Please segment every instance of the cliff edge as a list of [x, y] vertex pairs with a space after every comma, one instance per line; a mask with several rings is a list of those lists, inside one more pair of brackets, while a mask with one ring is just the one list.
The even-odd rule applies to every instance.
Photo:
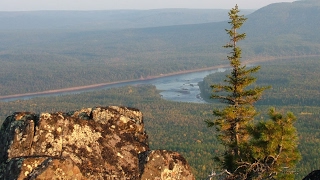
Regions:
[[59, 112], [53, 113], [42, 113], [38, 114], [27, 112], [17, 112], [6, 118], [0, 130], [0, 179], [23, 179], [27, 180], [36, 179], [82, 179], [143, 180], [151, 179], [176, 180], [180, 179], [187, 180], [194, 180], [195, 179], [187, 162], [179, 153], [163, 150], [150, 150], [148, 144], [148, 137], [145, 131], [142, 114], [139, 110], [125, 107], [110, 106], [104, 107], [88, 108], [66, 113]]

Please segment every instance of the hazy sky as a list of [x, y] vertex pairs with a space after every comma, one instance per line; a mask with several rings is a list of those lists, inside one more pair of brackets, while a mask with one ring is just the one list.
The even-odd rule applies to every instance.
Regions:
[[228, 9], [232, 8], [236, 4], [238, 4], [240, 9], [257, 9], [272, 3], [281, 2], [292, 2], [295, 0], [0, 0], [0, 11], [19, 11], [42, 10], [99, 10], [122, 9], [149, 9], [172, 8], [192, 8], [199, 9], [197, 8], [206, 9]]

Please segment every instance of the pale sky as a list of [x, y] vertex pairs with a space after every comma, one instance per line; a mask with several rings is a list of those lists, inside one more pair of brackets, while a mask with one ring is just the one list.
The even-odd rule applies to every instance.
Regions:
[[296, 0], [0, 0], [0, 11], [23, 11], [46, 10], [102, 10], [125, 9], [151, 9], [174, 8], [204, 9], [230, 9], [236, 5], [237, 3], [240, 9], [258, 9], [272, 3], [281, 2], [292, 2]]

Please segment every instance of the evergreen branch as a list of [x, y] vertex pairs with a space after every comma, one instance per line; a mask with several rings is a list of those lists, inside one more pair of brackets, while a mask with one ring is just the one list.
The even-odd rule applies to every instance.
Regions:
[[[223, 110], [214, 110], [213, 114], [217, 118], [213, 121], [206, 121], [209, 128], [215, 126], [218, 133], [217, 137], [221, 143], [226, 149], [222, 158], [221, 168], [226, 170], [222, 173], [227, 175], [225, 179], [271, 179], [281, 173], [280, 167], [289, 163], [296, 163], [299, 157], [297, 146], [292, 144], [297, 142], [296, 132], [292, 122], [296, 120], [293, 114], [288, 113], [285, 119], [281, 114], [276, 112], [275, 109], [270, 109], [269, 113], [271, 121], [252, 123], [257, 114], [254, 105], [261, 97], [263, 92], [267, 89], [271, 88], [270, 86], [252, 87], [256, 80], [251, 74], [260, 71], [260, 66], [256, 66], [248, 68], [242, 64], [241, 59], [242, 49], [236, 45], [238, 42], [246, 38], [246, 34], [237, 32], [246, 20], [243, 15], [238, 15], [239, 10], [237, 5], [228, 12], [229, 16], [231, 28], [225, 30], [229, 37], [230, 42], [223, 47], [232, 49], [227, 58], [232, 68], [231, 73], [227, 75], [224, 84], [215, 84], [211, 86], [213, 93], [210, 98], [219, 100], [227, 105]], [[291, 154], [293, 158], [282, 158]], [[290, 137], [293, 143], [289, 142]]]

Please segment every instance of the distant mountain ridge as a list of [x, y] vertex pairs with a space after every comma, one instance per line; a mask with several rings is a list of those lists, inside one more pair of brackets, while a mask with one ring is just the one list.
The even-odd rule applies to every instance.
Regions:
[[[94, 11], [37, 11], [15, 12], [0, 12], [0, 22], [1, 26], [0, 29], [68, 29], [93, 30], [101, 29], [99, 30], [119, 29], [134, 28], [155, 27], [176, 25], [189, 24], [197, 24], [202, 23], [223, 21], [228, 18], [227, 14], [228, 10], [222, 9], [155, 9], [153, 10], [116, 10]], [[244, 14], [250, 14], [255, 10], [244, 10]]]
[[[249, 28], [244, 28], [252, 33], [256, 32], [255, 34], [263, 32], [264, 33], [279, 33], [283, 34], [292, 33], [300, 33], [298, 34], [306, 33], [310, 33], [314, 32], [318, 29], [319, 31], [320, 13], [320, 1], [308, 0], [302, 1], [296, 1], [292, 3], [279, 3], [271, 4], [262, 8], [247, 16], [248, 17], [248, 21], [246, 25]], [[303, 30], [304, 32], [300, 31]]]
[[[304, 0], [290, 3], [275, 3], [264, 7], [246, 16], [248, 19], [240, 31], [248, 34], [246, 40], [242, 42], [244, 49], [244, 57], [261, 56], [292, 56], [297, 55], [320, 54], [320, 34], [319, 36], [320, 27], [320, 1], [312, 0]], [[203, 49], [204, 49], [217, 43], [222, 45], [228, 42], [228, 40], [224, 29], [229, 28], [227, 21], [197, 24], [183, 25], [151, 28], [133, 31], [136, 32], [141, 31], [146, 36], [155, 36], [166, 40], [166, 37], [170, 37], [167, 41], [171, 44], [181, 43], [182, 45], [191, 44], [198, 47], [202, 45]], [[180, 37], [189, 37], [184, 39]]]
[[291, 47], [295, 46], [289, 53], [293, 53], [297, 51], [309, 53], [319, 53], [320, 45], [319, 47], [320, 37], [319, 33], [320, 29], [320, 1], [314, 0], [303, 0], [301, 1], [297, 1], [290, 3], [279, 3], [271, 4], [262, 8], [247, 16], [248, 20], [244, 26], [243, 31], [247, 33], [248, 35], [247, 41], [256, 49], [254, 53], [258, 53], [262, 51], [266, 54], [275, 49], [281, 50], [287, 47]]
[[[38, 38], [43, 44], [47, 41], [55, 42], [60, 44], [67, 41], [75, 43], [78, 46], [88, 46], [81, 48], [88, 50], [97, 46], [100, 48], [104, 46], [111, 48], [117, 44], [122, 47], [129, 45], [150, 44], [144, 47], [149, 47], [160, 42], [161, 46], [156, 48], [161, 51], [167, 51], [161, 47], [167, 48], [171, 47], [170, 52], [174, 49], [191, 49], [198, 52], [221, 49], [220, 46], [214, 49], [210, 48], [215, 44], [224, 45], [228, 40], [224, 29], [229, 28], [227, 21], [227, 10], [202, 10], [180, 9], [161, 9], [159, 10], [142, 10], [90, 11], [46, 11], [24, 12], [0, 12], [0, 30], [17, 29], [35, 30], [39, 31], [44, 30], [52, 31], [56, 28], [59, 29], [60, 34], [46, 34], [39, 39], [38, 33], [31, 34], [17, 38], [13, 33], [3, 35], [4, 41], [8, 43], [2, 48], [11, 47], [17, 47], [14, 42], [25, 41], [17, 44], [25, 44], [33, 41]], [[290, 3], [275, 3], [264, 7], [250, 14], [246, 15], [248, 19], [240, 31], [247, 33], [247, 39], [243, 42], [244, 52], [244, 56], [248, 57], [257, 55], [261, 56], [297, 55], [316, 54], [320, 53], [320, 35], [318, 34], [320, 28], [320, 4], [318, 0], [303, 0]], [[246, 10], [240, 14], [245, 14], [251, 12]], [[10, 40], [10, 36], [14, 37], [14, 40]], [[24, 21], [20, 25], [18, 21]], [[108, 30], [114, 30], [109, 33]], [[84, 52], [78, 52], [79, 55]]]

